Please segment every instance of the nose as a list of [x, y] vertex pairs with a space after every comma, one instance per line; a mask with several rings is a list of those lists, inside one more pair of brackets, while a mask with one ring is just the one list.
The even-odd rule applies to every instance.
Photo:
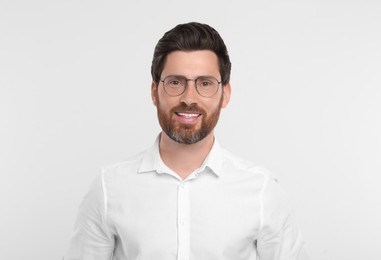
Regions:
[[196, 101], [199, 95], [196, 89], [195, 81], [193, 80], [187, 80], [185, 92], [181, 95], [181, 102], [183, 102], [187, 104], [188, 105], [192, 105], [190, 104], [196, 103]]

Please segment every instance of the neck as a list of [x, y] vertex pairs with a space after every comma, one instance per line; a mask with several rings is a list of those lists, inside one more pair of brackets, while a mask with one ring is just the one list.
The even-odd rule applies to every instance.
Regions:
[[201, 166], [204, 161], [209, 153], [213, 145], [214, 141], [214, 136], [213, 131], [202, 140], [194, 144], [181, 144], [174, 141], [170, 138], [163, 132], [161, 133], [159, 150], [162, 159], [165, 164], [171, 169], [179, 175], [182, 179], [186, 179], [191, 173]]

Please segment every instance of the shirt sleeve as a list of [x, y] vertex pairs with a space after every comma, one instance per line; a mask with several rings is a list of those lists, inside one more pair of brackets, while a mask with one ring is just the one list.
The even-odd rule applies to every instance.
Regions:
[[308, 260], [309, 258], [305, 251], [301, 234], [299, 229], [293, 216], [293, 211], [288, 201], [285, 193], [281, 188], [277, 180], [267, 175], [262, 192], [262, 211], [261, 230], [257, 242], [257, 249], [260, 260]]
[[114, 249], [115, 238], [110, 230], [107, 218], [107, 198], [103, 180], [103, 174], [100, 174], [94, 181], [85, 197], [80, 205], [76, 221], [74, 235], [70, 242], [68, 251], [63, 259], [66, 260], [110, 260]]

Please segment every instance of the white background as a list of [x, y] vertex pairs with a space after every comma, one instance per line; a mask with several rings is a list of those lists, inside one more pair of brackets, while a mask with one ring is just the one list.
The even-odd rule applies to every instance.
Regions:
[[150, 146], [159, 132], [155, 109], [150, 99], [150, 66], [154, 47], [161, 36], [178, 23], [196, 21], [208, 23], [219, 31], [228, 47], [233, 65], [231, 82], [233, 89], [231, 103], [222, 113], [216, 132], [219, 140], [226, 148], [270, 169], [290, 195], [312, 260], [380, 260], [381, 216], [381, 2], [376, 0], [268, 1], [101, 1], [97, 0], [43, 1], [22, 1], [0, 0], [0, 259], [22, 260], [27, 259], [49, 260], [62, 258], [72, 234], [78, 206], [100, 168], [123, 159]]

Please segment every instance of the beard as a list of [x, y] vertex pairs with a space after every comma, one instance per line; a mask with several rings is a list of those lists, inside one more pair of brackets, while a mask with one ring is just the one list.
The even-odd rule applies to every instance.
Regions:
[[[200, 141], [210, 134], [215, 127], [218, 121], [222, 105], [222, 95], [217, 108], [208, 116], [205, 110], [199, 107], [195, 104], [188, 105], [183, 102], [179, 105], [175, 107], [170, 110], [169, 114], [167, 114], [161, 108], [159, 99], [158, 98], [157, 111], [158, 117], [160, 125], [162, 129], [172, 140], [182, 144], [194, 144]], [[194, 112], [202, 114], [201, 126], [197, 129], [198, 126], [191, 124], [180, 124], [173, 119], [172, 118], [175, 112]]]

